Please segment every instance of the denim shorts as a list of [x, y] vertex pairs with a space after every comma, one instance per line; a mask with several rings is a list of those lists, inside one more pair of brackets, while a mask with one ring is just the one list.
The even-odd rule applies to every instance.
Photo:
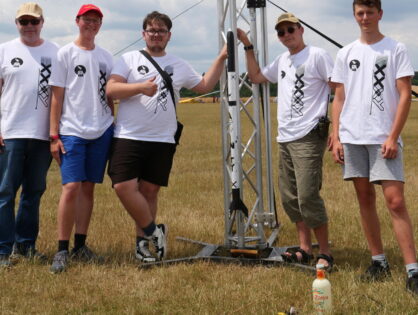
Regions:
[[343, 144], [344, 154], [344, 163], [343, 168], [344, 180], [351, 180], [354, 178], [369, 178], [369, 181], [380, 185], [382, 180], [391, 180], [404, 182], [403, 159], [403, 152], [402, 147], [398, 144], [398, 151], [396, 159], [384, 159], [381, 150], [381, 145], [365, 145]]
[[84, 139], [79, 137], [62, 135], [60, 137], [65, 149], [66, 153], [61, 155], [61, 165], [62, 185], [72, 182], [79, 182], [88, 181], [94, 183], [103, 183], [104, 173], [109, 155], [111, 142], [113, 135], [113, 124], [105, 132], [103, 135], [96, 139]]

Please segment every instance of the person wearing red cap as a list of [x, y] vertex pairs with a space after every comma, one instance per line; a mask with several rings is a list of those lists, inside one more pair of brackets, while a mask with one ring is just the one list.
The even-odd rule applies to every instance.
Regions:
[[[50, 90], [48, 83], [51, 74], [53, 61], [56, 57], [58, 46], [42, 38], [41, 33], [44, 23], [42, 8], [37, 3], [29, 2], [21, 5], [16, 15], [15, 23], [20, 36], [15, 39], [0, 45], [0, 123], [1, 127], [0, 140], [0, 267], [9, 267], [20, 257], [46, 259], [46, 257], [38, 252], [35, 247], [39, 229], [39, 211], [40, 199], [46, 188], [46, 176], [51, 162], [48, 134], [50, 98]], [[22, 188], [16, 218], [14, 212], [16, 195], [20, 186]]]
[[290, 219], [295, 224], [299, 241], [299, 247], [290, 249], [282, 255], [283, 259], [288, 262], [309, 264], [313, 258], [311, 232], [313, 231], [319, 244], [319, 253], [316, 258], [318, 263], [325, 265], [329, 271], [333, 267], [333, 261], [328, 242], [328, 219], [324, 202], [321, 196], [323, 157], [327, 143], [328, 133], [328, 125], [327, 110], [330, 91], [329, 80], [331, 76], [333, 61], [329, 54], [323, 49], [305, 44], [303, 37], [304, 29], [297, 17], [291, 13], [284, 13], [278, 17], [275, 27], [279, 41], [289, 50], [278, 56], [272, 63], [261, 69], [255, 58], [253, 47], [244, 31], [238, 30], [238, 37], [243, 43], [246, 57], [249, 77], [253, 83], [273, 82], [278, 83], [277, 106], [279, 157], [279, 189], [283, 208]]
[[[172, 21], [167, 15], [155, 11], [144, 17], [142, 34], [146, 44], [145, 50], [166, 73], [164, 79], [154, 65], [139, 51], [128, 52], [115, 64], [107, 89], [108, 95], [121, 100], [119, 107], [112, 152], [108, 172], [115, 190], [124, 207], [135, 221], [137, 235], [135, 256], [142, 262], [153, 262], [157, 259], [150, 254], [148, 243], [152, 240], [158, 260], [164, 259], [167, 254], [167, 224], [155, 224], [157, 211], [158, 193], [161, 186], [167, 186], [173, 159], [176, 149], [175, 133], [178, 127], [176, 121], [176, 103], [179, 97], [179, 90], [184, 87], [199, 93], [206, 93], [213, 89], [221, 74], [226, 56], [226, 48], [222, 51], [206, 74], [202, 77], [185, 61], [166, 52], [166, 47], [171, 37]], [[168, 81], [172, 81], [172, 87], [170, 90]]]
[[[60, 166], [62, 178], [62, 191], [58, 207], [58, 249], [50, 269], [51, 273], [60, 273], [66, 269], [69, 259], [84, 261], [100, 261], [99, 257], [90, 250], [85, 243], [93, 206], [93, 198], [95, 183], [102, 183], [113, 131], [113, 101], [105, 96], [105, 88], [113, 63], [111, 54], [95, 44], [95, 38], [101, 28], [103, 15], [100, 9], [95, 4], [82, 5], [76, 16], [76, 23], [79, 29], [79, 35], [75, 41], [63, 47], [58, 51], [56, 72], [51, 76], [52, 94], [50, 125], [51, 151], [53, 157]], [[74, 247], [69, 253], [69, 240], [75, 224]]]

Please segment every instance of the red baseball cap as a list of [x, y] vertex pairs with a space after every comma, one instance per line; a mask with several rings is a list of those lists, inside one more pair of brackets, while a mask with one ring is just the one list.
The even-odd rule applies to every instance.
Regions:
[[98, 13], [102, 19], [103, 15], [100, 9], [96, 6], [92, 4], [86, 4], [81, 6], [77, 14], [77, 17], [81, 16], [90, 11], [94, 11]]

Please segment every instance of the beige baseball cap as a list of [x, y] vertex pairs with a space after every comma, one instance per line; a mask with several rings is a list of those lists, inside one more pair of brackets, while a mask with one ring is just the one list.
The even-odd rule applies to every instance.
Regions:
[[276, 23], [275, 29], [277, 29], [280, 23], [287, 22], [296, 23], [300, 23], [299, 19], [293, 14], [288, 12], [289, 13], [285, 13], [279, 16]]
[[16, 19], [20, 18], [22, 16], [27, 15], [39, 18], [43, 15], [42, 8], [37, 4], [33, 2], [29, 2], [21, 5], [18, 10], [16, 15]]

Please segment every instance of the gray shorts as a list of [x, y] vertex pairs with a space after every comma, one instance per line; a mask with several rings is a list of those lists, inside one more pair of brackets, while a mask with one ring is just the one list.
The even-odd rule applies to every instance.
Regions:
[[382, 180], [391, 180], [404, 182], [403, 159], [403, 150], [399, 144], [397, 156], [395, 159], [384, 159], [381, 152], [381, 145], [365, 145], [343, 144], [344, 154], [344, 159], [343, 172], [344, 180], [351, 180], [354, 178], [369, 178], [369, 181], [380, 185]]

